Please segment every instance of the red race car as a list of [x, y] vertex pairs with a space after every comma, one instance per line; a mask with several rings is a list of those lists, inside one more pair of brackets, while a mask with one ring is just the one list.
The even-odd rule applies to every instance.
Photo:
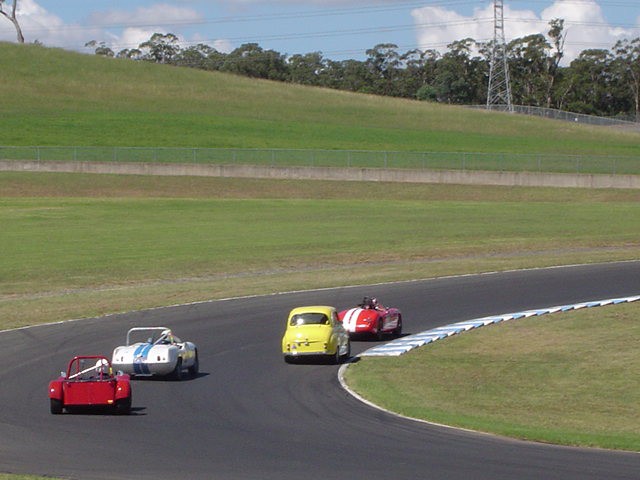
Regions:
[[105, 409], [111, 409], [117, 413], [124, 414], [130, 413], [132, 399], [129, 375], [123, 374], [114, 375], [111, 364], [105, 356], [93, 356], [76, 356], [70, 361], [66, 372], [62, 372], [59, 378], [50, 382], [49, 387], [50, 408], [52, 414], [61, 414], [65, 409], [69, 410], [92, 407]]
[[339, 319], [351, 336], [363, 334], [375, 336], [377, 339], [381, 339], [386, 334], [391, 334], [397, 337], [401, 335], [402, 331], [402, 315], [399, 309], [390, 307], [386, 307], [379, 303], [376, 298], [364, 297], [363, 301], [356, 307], [339, 312]]

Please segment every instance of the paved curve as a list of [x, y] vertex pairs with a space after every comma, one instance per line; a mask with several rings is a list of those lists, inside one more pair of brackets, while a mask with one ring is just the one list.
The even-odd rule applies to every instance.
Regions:
[[[397, 418], [364, 405], [339, 388], [335, 365], [286, 365], [278, 352], [284, 317], [292, 305], [326, 303], [346, 308], [367, 293], [402, 308], [408, 333], [454, 322], [499, 313], [602, 298], [632, 295], [640, 293], [640, 262], [622, 263], [525, 271], [287, 294], [212, 302], [0, 333], [0, 472], [46, 474], [81, 479], [172, 479], [178, 476], [194, 479], [382, 479], [544, 479], [549, 480], [638, 479], [640, 454], [559, 447], [510, 440], [428, 425]], [[179, 336], [196, 341], [200, 347], [202, 372], [198, 378], [182, 382], [134, 381], [134, 414], [127, 417], [103, 415], [49, 415], [46, 385], [74, 354], [110, 353], [132, 325], [171, 325]], [[364, 342], [353, 344], [356, 353], [373, 344]]]

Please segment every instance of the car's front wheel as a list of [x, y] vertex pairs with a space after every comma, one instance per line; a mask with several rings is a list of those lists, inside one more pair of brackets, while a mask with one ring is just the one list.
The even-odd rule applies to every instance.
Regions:
[[52, 414], [61, 414], [63, 411], [62, 401], [58, 399], [52, 399], [54, 398], [50, 399], [50, 410]]
[[350, 341], [348, 341], [346, 347], [346, 351], [342, 358], [342, 360], [348, 360], [351, 356], [351, 352]]
[[130, 414], [131, 408], [132, 399], [130, 395], [129, 397], [117, 400], [115, 406], [116, 413], [122, 415], [126, 415]]

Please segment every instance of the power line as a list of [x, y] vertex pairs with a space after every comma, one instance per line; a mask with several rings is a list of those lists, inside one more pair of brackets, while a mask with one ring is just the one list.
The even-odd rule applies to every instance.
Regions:
[[[321, 11], [315, 10], [306, 10], [279, 14], [226, 16], [199, 20], [192, 20], [155, 23], [126, 22], [120, 23], [102, 23], [64, 26], [60, 28], [33, 28], [26, 31], [37, 38], [37, 32], [67, 32], [71, 30], [90, 30], [109, 28], [129, 28], [193, 26], [246, 22], [263, 22], [272, 23], [282, 20], [382, 13], [404, 10], [409, 8], [440, 7], [450, 10], [456, 6], [478, 5], [485, 3], [477, 0], [461, 0], [439, 1], [408, 1], [383, 5], [375, 5], [325, 9]], [[195, 41], [180, 41], [181, 45], [194, 45], [202, 43], [215, 43], [221, 40], [235, 43], [268, 42], [278, 42], [294, 40], [330, 38], [352, 36], [362, 37], [375, 34], [401, 32], [412, 30], [444, 29], [469, 25], [477, 26], [492, 20], [488, 18], [465, 18], [460, 20], [431, 23], [417, 23], [361, 28], [352, 28], [305, 32], [279, 33], [260, 35], [248, 35], [232, 37], [221, 35], [216, 38], [202, 39]], [[640, 26], [624, 23], [573, 22], [567, 21], [565, 27], [575, 26], [599, 28], [621, 28], [633, 31], [640, 30]], [[602, 4], [624, 7], [637, 6], [637, 0], [630, 1], [622, 0], [597, 0]], [[507, 17], [508, 22], [540, 24], [549, 22], [540, 19]], [[592, 0], [565, 0], [565, 4], [580, 5], [593, 5]], [[124, 44], [109, 44], [113, 49], [138, 48], [138, 44]], [[551, 0], [527, 0], [531, 2], [548, 4]], [[78, 45], [71, 45], [66, 48], [78, 48]], [[567, 46], [578, 44], [567, 42]], [[423, 44], [415, 48], [425, 48]], [[510, 0], [516, 3], [521, 0]], [[352, 49], [339, 51], [355, 51]], [[386, 43], [396, 43], [391, 40]]]

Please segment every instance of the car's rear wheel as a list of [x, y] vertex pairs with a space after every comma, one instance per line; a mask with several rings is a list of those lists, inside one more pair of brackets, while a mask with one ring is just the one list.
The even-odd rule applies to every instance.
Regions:
[[63, 411], [62, 401], [57, 399], [50, 399], [50, 410], [52, 414], [61, 414]]
[[384, 335], [383, 330], [383, 326], [382, 321], [380, 318], [377, 323], [376, 335], [375, 333], [375, 335], [377, 340], [382, 340]]
[[347, 360], [350, 358], [351, 354], [350, 340], [349, 342], [348, 340], [346, 351], [342, 358], [342, 360]]
[[196, 377], [198, 375], [199, 371], [199, 362], [198, 353], [196, 349], [195, 351], [195, 359], [193, 365], [188, 369], [189, 373], [192, 377]]
[[402, 332], [402, 316], [399, 316], [398, 319], [398, 323], [395, 329], [394, 330], [394, 336], [399, 337], [401, 336]]
[[339, 343], [336, 347], [336, 351], [334, 356], [333, 359], [333, 363], [336, 364], [336, 365], [341, 363], [340, 347]]

